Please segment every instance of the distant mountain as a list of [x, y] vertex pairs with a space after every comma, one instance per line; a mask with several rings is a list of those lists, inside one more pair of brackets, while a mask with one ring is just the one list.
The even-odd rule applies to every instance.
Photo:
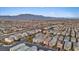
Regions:
[[40, 15], [27, 14], [19, 14], [21, 15], [13, 16], [0, 16], [0, 20], [71, 20], [68, 18], [62, 18], [52, 17], [48, 17]]

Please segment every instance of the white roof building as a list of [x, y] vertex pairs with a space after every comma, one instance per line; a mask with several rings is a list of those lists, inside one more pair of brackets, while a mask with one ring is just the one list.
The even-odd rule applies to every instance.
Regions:
[[33, 42], [38, 42], [39, 43], [43, 41], [44, 39], [44, 34], [40, 33], [38, 33], [38, 35], [37, 33], [33, 39]]
[[71, 37], [71, 42], [76, 42], [76, 38], [75, 37]]
[[14, 41], [13, 39], [5, 38], [4, 41], [8, 43], [10, 43]]
[[66, 50], [70, 50], [72, 45], [72, 43], [68, 41], [65, 41], [64, 48]]
[[9, 38], [11, 40], [17, 40], [18, 38], [14, 35], [10, 35]]
[[67, 35], [64, 39], [64, 41], [69, 41], [70, 39], [69, 35], [68, 37]]
[[37, 49], [37, 46], [33, 46], [29, 48], [25, 51], [37, 51], [38, 47]]
[[20, 43], [22, 44], [19, 44], [11, 48], [10, 47], [10, 51], [26, 51], [31, 47], [26, 46], [24, 43]]
[[38, 47], [37, 49], [37, 46], [33, 46], [29, 49], [32, 51], [37, 51]]
[[73, 48], [75, 51], [79, 51], [79, 42], [75, 42], [74, 44], [73, 42]]
[[25, 32], [23, 32], [22, 35], [22, 37], [28, 36], [29, 35]]
[[49, 46], [53, 47], [54, 46], [55, 46], [57, 41], [57, 37], [52, 37], [54, 38], [50, 41], [49, 42]]
[[17, 40], [21, 39], [22, 38], [22, 34], [20, 33], [16, 34], [15, 34], [17, 38]]

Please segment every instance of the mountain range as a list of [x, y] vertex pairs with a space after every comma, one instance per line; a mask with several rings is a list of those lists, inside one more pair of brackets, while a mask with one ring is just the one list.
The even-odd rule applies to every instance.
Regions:
[[[73, 18], [66, 18], [60, 17], [62, 18], [56, 17], [50, 17], [39, 15], [27, 14], [19, 14], [21, 15], [12, 16], [6, 15], [8, 16], [0, 16], [0, 20], [74, 20]], [[79, 19], [75, 18], [75, 20], [77, 20], [79, 20]]]

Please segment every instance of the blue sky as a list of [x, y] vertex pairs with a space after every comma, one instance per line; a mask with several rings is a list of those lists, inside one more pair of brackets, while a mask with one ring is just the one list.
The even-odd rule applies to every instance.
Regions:
[[25, 14], [32, 14], [41, 15], [55, 17], [69, 17], [67, 18], [71, 17], [75, 17], [79, 18], [79, 8], [77, 7], [0, 7], [0, 15], [12, 15]]

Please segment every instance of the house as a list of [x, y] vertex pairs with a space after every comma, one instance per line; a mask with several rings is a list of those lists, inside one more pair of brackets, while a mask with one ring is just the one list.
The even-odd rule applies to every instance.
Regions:
[[49, 46], [52, 47], [56, 45], [57, 41], [57, 36], [55, 37], [53, 37], [53, 39], [49, 41]]
[[58, 40], [57, 43], [57, 48], [63, 49], [61, 48], [63, 48], [63, 44], [62, 41]]
[[45, 38], [43, 42], [43, 44], [46, 44], [44, 45], [49, 46], [49, 43], [52, 38], [53, 37], [48, 36], [46, 37]]
[[44, 37], [45, 35], [41, 33], [37, 33], [33, 39], [33, 42], [40, 43], [44, 41]]
[[37, 49], [37, 46], [34, 46], [30, 47], [31, 48], [27, 51], [37, 51], [38, 47]]
[[64, 49], [68, 51], [71, 50], [72, 43], [68, 41], [65, 41], [64, 45]]
[[22, 35], [22, 37], [25, 37], [29, 35], [25, 32], [23, 32]]
[[15, 36], [17, 35], [10, 35], [9, 38], [11, 40], [17, 40], [19, 39]]
[[76, 38], [75, 37], [71, 37], [71, 42], [76, 42]]
[[20, 40], [22, 37], [22, 33], [18, 33], [14, 35], [18, 38], [15, 40]]
[[73, 45], [73, 50], [75, 51], [79, 51], [79, 42], [74, 42]]
[[58, 40], [63, 41], [64, 37], [63, 36], [59, 36]]
[[70, 39], [70, 37], [69, 36], [65, 36], [64, 41], [69, 41]]
[[21, 43], [17, 45], [10, 48], [10, 51], [27, 51], [30, 47], [25, 45], [24, 43]]
[[14, 42], [14, 39], [4, 38], [2, 41], [3, 44], [8, 45], [9, 45]]

